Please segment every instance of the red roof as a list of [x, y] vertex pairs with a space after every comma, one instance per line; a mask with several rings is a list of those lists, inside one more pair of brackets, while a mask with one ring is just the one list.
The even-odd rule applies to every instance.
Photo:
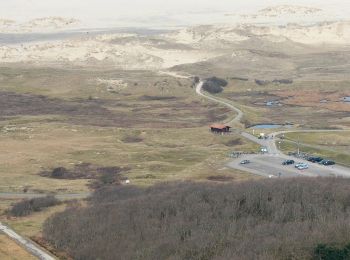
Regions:
[[231, 127], [226, 125], [220, 124], [214, 124], [210, 126], [210, 128], [221, 129], [231, 128]]

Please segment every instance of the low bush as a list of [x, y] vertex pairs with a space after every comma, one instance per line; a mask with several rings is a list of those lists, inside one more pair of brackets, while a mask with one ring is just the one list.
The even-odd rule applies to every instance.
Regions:
[[271, 82], [267, 80], [263, 80], [255, 79], [255, 83], [258, 85], [263, 86], [270, 84]]
[[225, 145], [229, 147], [233, 147], [238, 145], [242, 145], [243, 143], [243, 141], [239, 138], [234, 138], [236, 139], [232, 139], [226, 142]]
[[107, 174], [111, 174], [112, 171], [115, 175], [116, 175], [127, 169], [125, 169], [120, 167], [112, 166], [114, 167], [101, 167], [87, 163], [83, 163], [81, 164], [75, 165], [73, 169], [67, 169], [63, 167], [58, 167], [51, 170], [43, 171], [39, 173], [40, 176], [52, 178], [57, 179], [72, 179], [70, 180], [79, 179], [97, 179], [101, 177], [102, 175]]
[[228, 82], [226, 80], [215, 77], [211, 77], [211, 78], [206, 79], [203, 84], [203, 86], [202, 86], [204, 90], [212, 94], [216, 94], [221, 92], [223, 91], [223, 87], [227, 86]]
[[28, 200], [24, 200], [13, 205], [11, 209], [10, 209], [8, 213], [12, 216], [19, 217], [27, 216], [35, 212], [41, 211], [42, 209], [54, 206], [59, 204], [60, 202], [53, 196], [47, 196], [45, 197], [35, 198]]
[[314, 260], [346, 260], [350, 259], [350, 244], [347, 244], [345, 247], [341, 248], [336, 247], [323, 244], [320, 244], [316, 247], [314, 255]]
[[139, 136], [126, 136], [121, 140], [125, 143], [139, 143], [143, 141], [143, 138]]
[[282, 84], [292, 84], [293, 82], [293, 80], [291, 79], [277, 79], [273, 80], [273, 83]]
[[143, 95], [145, 96], [141, 96], [139, 99], [143, 101], [155, 101], [170, 100], [174, 100], [178, 98], [174, 96], [153, 96]]
[[248, 78], [238, 77], [232, 77], [229, 79], [234, 80], [245, 81], [249, 81], [249, 79]]

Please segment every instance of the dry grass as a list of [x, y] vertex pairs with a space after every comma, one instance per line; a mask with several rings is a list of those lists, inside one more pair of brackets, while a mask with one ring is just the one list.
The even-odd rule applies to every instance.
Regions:
[[37, 212], [25, 217], [17, 218], [13, 217], [9, 218], [6, 218], [2, 217], [2, 222], [9, 225], [12, 228], [18, 233], [27, 237], [35, 236], [39, 234], [42, 230], [42, 225], [48, 217], [49, 217], [54, 214], [62, 211], [66, 208], [66, 204], [62, 204], [62, 205], [55, 206], [44, 210], [40, 212]]
[[225, 145], [230, 141], [230, 137], [212, 136], [205, 126], [210, 123], [224, 120], [231, 115], [227, 108], [219, 107], [200, 98], [195, 94], [191, 80], [179, 79], [144, 71], [105, 71], [65, 70], [41, 68], [28, 68], [14, 67], [2, 69], [0, 73], [0, 99], [3, 98], [3, 108], [0, 113], [0, 144], [3, 151], [0, 155], [0, 172], [1, 176], [0, 191], [21, 191], [28, 188], [32, 191], [85, 192], [88, 184], [86, 180], [54, 180], [37, 176], [40, 171], [56, 167], [70, 168], [74, 165], [84, 162], [102, 166], [126, 166], [132, 168], [128, 175], [133, 183], [147, 185], [168, 179], [204, 179], [218, 169], [225, 162], [227, 153], [233, 150], [255, 151], [258, 147], [244, 140], [231, 147]]
[[[349, 113], [350, 109], [350, 104], [341, 101], [342, 98], [350, 95], [348, 88], [349, 81], [304, 81], [302, 80], [296, 81], [292, 84], [275, 84], [271, 83], [263, 86], [258, 85], [251, 81], [230, 80], [228, 85], [220, 96], [233, 101], [244, 111], [246, 124], [273, 123], [279, 123], [292, 122], [305, 128], [337, 128], [350, 127]], [[275, 100], [281, 101], [282, 106], [270, 107], [266, 106], [266, 102]], [[325, 99], [329, 101], [326, 103], [320, 102]]]
[[338, 164], [339, 163], [350, 166], [350, 131], [348, 132], [328, 132], [306, 133], [290, 133], [284, 134], [287, 140], [283, 142], [281, 147], [284, 152], [288, 152], [295, 151], [297, 147], [295, 143], [299, 141], [301, 145], [301, 151], [320, 156], [324, 158], [335, 160]]
[[[72, 126], [64, 124], [50, 123], [26, 123], [18, 124], [6, 133], [0, 133], [0, 144], [3, 151], [0, 155], [1, 191], [21, 191], [26, 187], [31, 191], [37, 190], [63, 192], [85, 192], [87, 188], [87, 180], [57, 180], [41, 177], [37, 174], [43, 170], [59, 167], [71, 168], [75, 165], [84, 162], [104, 167], [111, 166], [128, 167], [132, 169], [126, 174], [134, 184], [149, 184], [168, 179], [200, 179], [207, 174], [211, 175], [224, 164], [228, 153], [233, 150], [244, 151], [255, 151], [259, 148], [254, 144], [242, 139], [235, 135], [227, 136], [212, 135], [207, 128], [168, 129], [137, 129], [133, 130], [112, 128], [105, 128], [81, 126]], [[125, 141], [125, 137], [136, 136], [142, 138], [142, 142], [132, 143]], [[227, 145], [232, 139], [238, 142], [236, 146]], [[145, 177], [150, 173], [154, 178]], [[233, 170], [230, 174], [236, 174]]]
[[32, 260], [36, 259], [35, 257], [30, 254], [18, 245], [13, 241], [3, 234], [0, 233], [0, 259], [5, 260]]

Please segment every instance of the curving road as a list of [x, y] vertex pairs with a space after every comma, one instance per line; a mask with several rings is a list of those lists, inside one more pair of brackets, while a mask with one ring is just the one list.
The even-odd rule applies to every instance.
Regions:
[[[238, 159], [234, 160], [228, 164], [228, 167], [248, 172], [254, 174], [270, 178], [275, 177], [295, 177], [299, 176], [322, 177], [338, 176], [341, 177], [350, 177], [350, 168], [344, 167], [338, 165], [326, 167], [318, 164], [311, 164], [302, 159], [297, 159], [297, 162], [304, 162], [309, 164], [309, 169], [301, 171], [292, 166], [283, 166], [282, 162], [287, 159], [292, 160], [296, 160], [295, 158], [284, 154], [278, 149], [274, 138], [269, 138], [265, 140], [262, 140], [246, 132], [240, 131], [240, 135], [262, 146], [266, 147], [268, 152], [266, 154], [252, 155], [245, 155]], [[217, 98], [202, 92], [203, 80], [196, 85], [196, 93], [201, 96], [211, 101], [224, 105], [238, 114], [227, 124], [231, 125], [234, 123], [240, 123], [244, 113], [239, 109], [222, 98]], [[328, 132], [329, 130], [306, 130], [297, 131], [288, 130], [272, 133], [269, 137], [274, 137], [278, 135], [290, 132]], [[250, 160], [251, 164], [242, 165], [239, 163], [243, 160]], [[345, 130], [331, 130], [329, 131], [347, 131]]]
[[241, 123], [240, 122], [243, 116], [243, 112], [241, 110], [224, 100], [223, 99], [211, 96], [209, 94], [207, 95], [202, 92], [202, 88], [204, 83], [205, 82], [201, 81], [197, 84], [196, 89], [196, 93], [199, 95], [217, 103], [219, 103], [229, 108], [237, 113], [237, 115], [230, 121], [226, 124], [232, 125], [231, 124], [237, 123]]

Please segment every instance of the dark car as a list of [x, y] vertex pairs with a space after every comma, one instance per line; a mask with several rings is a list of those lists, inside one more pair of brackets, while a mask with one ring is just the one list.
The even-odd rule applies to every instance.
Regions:
[[319, 163], [324, 160], [323, 158], [319, 157], [311, 157], [307, 158], [308, 161], [314, 163]]
[[335, 162], [330, 160], [323, 160], [319, 163], [322, 165], [326, 166], [335, 165]]
[[286, 160], [281, 164], [284, 165], [291, 165], [295, 163], [295, 161], [293, 160]]

